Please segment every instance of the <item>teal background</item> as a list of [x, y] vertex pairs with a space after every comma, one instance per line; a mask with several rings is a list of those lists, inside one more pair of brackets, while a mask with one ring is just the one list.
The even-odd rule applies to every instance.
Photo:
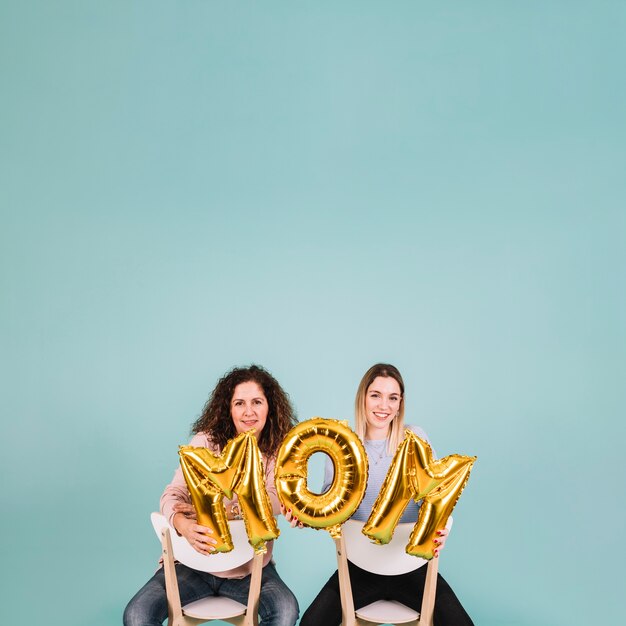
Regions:
[[[2, 451], [1, 562], [3, 620], [12, 624], [23, 609], [48, 626], [119, 625], [124, 604], [152, 573], [160, 550], [147, 520], [177, 463], [177, 453], [216, 379], [232, 365], [259, 362], [271, 370], [289, 391], [302, 420], [317, 415], [351, 419], [355, 388], [364, 370], [379, 359], [395, 363], [405, 375], [408, 420], [425, 427], [440, 454], [477, 454], [479, 459], [455, 513], [455, 527], [441, 561], [441, 569], [479, 626], [615, 624], [623, 610], [624, 515], [623, 470], [625, 347], [625, 2], [395, 2], [37, 1], [0, 2], [1, 254]], [[279, 569], [305, 608], [334, 568], [333, 544], [323, 532], [291, 530], [285, 524], [275, 550]]]

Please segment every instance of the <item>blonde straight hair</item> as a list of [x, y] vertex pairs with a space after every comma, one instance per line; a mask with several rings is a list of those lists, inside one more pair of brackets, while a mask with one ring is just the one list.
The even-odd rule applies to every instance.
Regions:
[[355, 415], [356, 433], [362, 441], [365, 441], [367, 423], [365, 407], [365, 403], [367, 391], [373, 382], [378, 377], [390, 377], [398, 382], [401, 392], [401, 402], [398, 414], [392, 421], [387, 439], [387, 451], [392, 454], [400, 444], [404, 438], [404, 383], [401, 375], [398, 369], [393, 365], [382, 363], [378, 363], [368, 369], [361, 380], [357, 392], [355, 400]]

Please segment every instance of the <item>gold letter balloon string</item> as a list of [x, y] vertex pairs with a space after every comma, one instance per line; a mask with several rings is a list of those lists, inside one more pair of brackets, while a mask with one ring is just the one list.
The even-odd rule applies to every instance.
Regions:
[[423, 499], [416, 524], [409, 538], [409, 543], [406, 548], [406, 553], [426, 559], [430, 559], [434, 556], [436, 532], [444, 527], [469, 478], [470, 471], [476, 458], [454, 454], [434, 461], [431, 446], [411, 431], [407, 430], [403, 441], [396, 451], [380, 492], [362, 532], [377, 543], [388, 543], [391, 539], [396, 526], [411, 498], [417, 501]]
[[[315, 529], [327, 529], [333, 538], [340, 538], [340, 525], [356, 511], [364, 496], [367, 482], [368, 468], [366, 452], [360, 440], [344, 421], [315, 417], [297, 425], [287, 434], [278, 452], [275, 473], [275, 479], [278, 497], [287, 509], [291, 509], [300, 522]], [[330, 456], [334, 469], [333, 483], [325, 493], [319, 494], [310, 491], [307, 484], [307, 461], [316, 452], [322, 452]]]
[[265, 475], [260, 451], [253, 430], [240, 434], [228, 442], [219, 456], [204, 447], [180, 446], [179, 451], [181, 466], [197, 515], [198, 523], [212, 529], [217, 540], [216, 552], [227, 552], [233, 550], [233, 545], [222, 496], [233, 497], [233, 492], [237, 495], [250, 544], [258, 552], [266, 552], [266, 542], [278, 538], [279, 532], [265, 484]]

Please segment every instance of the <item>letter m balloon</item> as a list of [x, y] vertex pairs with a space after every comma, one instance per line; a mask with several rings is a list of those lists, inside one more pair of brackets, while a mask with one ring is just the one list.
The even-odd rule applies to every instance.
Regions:
[[187, 446], [180, 446], [179, 451], [181, 466], [197, 515], [198, 523], [212, 529], [218, 541], [216, 552], [227, 552], [234, 549], [222, 497], [233, 498], [233, 491], [238, 497], [239, 503], [250, 543], [257, 552], [266, 552], [265, 542], [278, 537], [279, 532], [266, 489], [264, 472], [261, 454], [252, 430], [241, 434], [228, 442], [220, 455], [216, 455], [206, 448]]
[[444, 527], [469, 477], [470, 471], [476, 458], [454, 454], [435, 461], [430, 445], [418, 437], [411, 430], [407, 430], [403, 441], [397, 450], [368, 520], [363, 528], [363, 533], [377, 543], [385, 544], [391, 540], [394, 530], [411, 498], [416, 501], [423, 500], [416, 523], [405, 551], [409, 554], [430, 560], [434, 555], [436, 532]]

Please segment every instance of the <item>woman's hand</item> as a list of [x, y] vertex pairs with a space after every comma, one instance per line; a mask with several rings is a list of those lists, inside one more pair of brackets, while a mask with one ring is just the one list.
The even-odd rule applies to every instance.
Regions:
[[437, 547], [434, 551], [434, 556], [436, 559], [439, 555], [440, 551], [444, 548], [448, 533], [448, 529], [444, 528], [436, 532], [438, 538], [433, 541]]
[[196, 520], [197, 516], [194, 506], [189, 503], [179, 502], [173, 505], [173, 509], [174, 513], [182, 513], [185, 517]]
[[[197, 551], [202, 554], [208, 555], [215, 551], [215, 547], [217, 540], [212, 537], [213, 531], [209, 528], [198, 524], [194, 513], [194, 517], [187, 517], [184, 512], [180, 511], [174, 514], [172, 522], [176, 531], [185, 538], [192, 547]], [[192, 505], [181, 505], [183, 506], [190, 506]]]
[[280, 506], [281, 512], [288, 522], [290, 523], [291, 527], [296, 527], [303, 528], [304, 524], [297, 519], [293, 514], [291, 509], [286, 509], [284, 505], [281, 502]]

